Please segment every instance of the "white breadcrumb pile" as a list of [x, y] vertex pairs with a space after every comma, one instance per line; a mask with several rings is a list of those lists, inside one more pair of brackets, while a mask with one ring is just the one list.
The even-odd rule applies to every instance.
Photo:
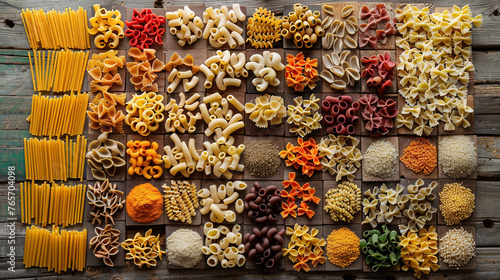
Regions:
[[470, 137], [462, 135], [457, 135], [455, 136], [446, 136], [440, 141], [438, 150], [439, 152], [439, 162], [441, 165], [445, 174], [455, 179], [465, 178], [471, 175], [476, 170], [477, 164], [477, 150], [473, 142]]
[[475, 242], [472, 233], [467, 232], [462, 228], [458, 229], [453, 229], [448, 231], [439, 241], [439, 254], [441, 259], [451, 267], [456, 268], [462, 267], [468, 264], [468, 263], [475, 255]]
[[371, 143], [368, 147], [363, 157], [363, 167], [369, 175], [382, 178], [387, 178], [393, 176], [396, 172], [396, 168], [398, 161], [398, 155], [396, 149], [392, 143], [384, 139], [382, 139]]
[[203, 255], [202, 250], [203, 243], [200, 234], [192, 230], [188, 229], [180, 229], [173, 232], [167, 239], [166, 250], [167, 248], [167, 258], [170, 264], [178, 266], [185, 268], [192, 268], [201, 260]]

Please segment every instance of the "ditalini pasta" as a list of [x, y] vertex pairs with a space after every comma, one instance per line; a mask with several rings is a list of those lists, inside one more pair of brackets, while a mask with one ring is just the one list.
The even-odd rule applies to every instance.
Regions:
[[246, 14], [242, 12], [239, 4], [233, 4], [231, 10], [226, 6], [221, 6], [220, 9], [215, 9], [210, 7], [205, 10], [203, 14], [203, 21], [206, 25], [202, 34], [204, 39], [208, 39], [211, 46], [215, 48], [220, 48], [227, 44], [228, 47], [232, 49], [245, 44], [245, 40], [242, 35], [244, 30], [237, 24], [240, 22], [244, 22], [246, 18]]
[[243, 235], [240, 233], [241, 227], [240, 225], [234, 225], [230, 231], [227, 226], [223, 225], [216, 227], [210, 221], [204, 224], [205, 245], [202, 247], [202, 251], [207, 257], [207, 265], [211, 267], [216, 267], [219, 263], [222, 268], [228, 268], [241, 267], [246, 263], [245, 252], [245, 245], [243, 242]]
[[322, 22], [322, 26], [325, 30], [325, 34], [322, 39], [322, 44], [324, 49], [333, 49], [335, 53], [341, 53], [344, 47], [351, 49], [356, 49], [358, 44], [355, 35], [359, 29], [357, 18], [353, 16], [354, 8], [352, 5], [347, 5], [342, 8], [341, 13], [341, 20], [335, 20], [334, 15], [334, 6], [325, 3], [322, 7], [325, 16]]
[[337, 96], [328, 95], [321, 103], [323, 118], [326, 128], [326, 133], [331, 134], [335, 133], [341, 135], [353, 135], [356, 131], [355, 125], [359, 122], [359, 118], [357, 114], [360, 108], [360, 103], [357, 101], [353, 101], [352, 97], [348, 95], [343, 95], [336, 97]]
[[[88, 103], [89, 95], [86, 93], [76, 95], [72, 94], [53, 98], [45, 97], [40, 94], [32, 96], [31, 114], [28, 116], [27, 120], [30, 124], [30, 134], [37, 136], [47, 136], [51, 137], [56, 136], [61, 136], [66, 134], [71, 136], [83, 134], [83, 131], [85, 123], [85, 111]], [[51, 113], [47, 115], [47, 113], [50, 109]]]
[[[248, 77], [248, 71], [244, 68], [246, 60], [245, 53], [242, 52], [238, 53], [232, 53], [227, 50], [225, 51], [217, 50], [216, 54], [210, 57], [200, 66], [200, 70], [205, 74], [206, 78], [204, 85], [206, 89], [210, 89], [215, 85], [219, 90], [224, 91], [229, 86], [239, 87], [241, 85], [241, 81], [240, 77]], [[215, 78], [215, 84], [213, 83]]]
[[163, 170], [161, 166], [162, 160], [162, 156], [157, 153], [159, 146], [157, 142], [151, 142], [146, 140], [142, 141], [135, 140], [137, 141], [128, 141], [127, 144], [127, 151], [126, 151], [129, 156], [129, 160], [130, 166], [128, 169], [128, 175], [134, 175], [134, 174], [142, 176], [146, 179], [149, 180], [153, 178], [157, 179], [161, 177], [163, 173]]
[[289, 131], [291, 133], [299, 136], [304, 137], [309, 134], [314, 130], [320, 129], [322, 128], [321, 121], [323, 117], [319, 112], [319, 103], [320, 99], [315, 96], [315, 94], [311, 94], [309, 99], [305, 99], [301, 96], [295, 97], [294, 100], [294, 105], [288, 105], [287, 110], [287, 121], [290, 126]]
[[200, 112], [194, 113], [195, 110], [198, 109], [199, 104], [199, 100], [200, 94], [196, 93], [186, 99], [185, 93], [180, 92], [179, 97], [180, 100], [178, 104], [175, 99], [171, 98], [169, 103], [165, 106], [165, 110], [167, 118], [165, 125], [166, 132], [193, 133], [196, 131], [196, 125], [197, 121], [202, 119], [202, 116]]
[[192, 182], [177, 180], [177, 181], [171, 179], [170, 186], [166, 184], [162, 186], [164, 194], [164, 198], [166, 213], [169, 220], [173, 221], [177, 221], [188, 224], [191, 224], [193, 218], [196, 214], [196, 209], [200, 206], [198, 199], [197, 189], [196, 185]]
[[76, 11], [69, 8], [62, 12], [53, 10], [44, 13], [43, 9], [37, 10], [22, 9], [21, 16], [30, 46], [33, 50], [40, 49], [88, 49], [90, 46], [88, 32], [87, 11], [81, 7]]
[[26, 233], [24, 247], [23, 263], [25, 268], [38, 267], [46, 267], [48, 271], [53, 271], [57, 273], [76, 270], [81, 271], [85, 268], [87, 245], [87, 230], [79, 231], [73, 231], [61, 230], [57, 227], [53, 226], [52, 231], [34, 226], [26, 228]]
[[[209, 215], [212, 222], [221, 223], [225, 221], [233, 224], [236, 220], [236, 213], [241, 213], [244, 211], [244, 202], [239, 196], [239, 191], [243, 191], [247, 188], [247, 184], [242, 181], [231, 181], [226, 184], [216, 185], [210, 185], [209, 188], [204, 188], [198, 191], [198, 195], [200, 198], [200, 206], [201, 204], [200, 213], [203, 215]], [[229, 209], [229, 207], [234, 204], [236, 212]]]
[[249, 114], [249, 119], [255, 123], [256, 127], [263, 128], [267, 128], [269, 124], [274, 125], [278, 125], [282, 123], [282, 119], [286, 114], [286, 107], [285, 109], [283, 98], [278, 96], [271, 96], [267, 94], [255, 98], [254, 102], [247, 102], [245, 105], [245, 113]]
[[125, 148], [124, 144], [118, 141], [108, 138], [108, 133], [106, 132], [100, 134], [97, 140], [90, 142], [87, 155], [88, 164], [94, 178], [98, 180], [105, 180], [110, 177], [117, 175], [121, 172], [123, 172], [123, 167], [126, 163], [124, 159], [125, 153]]
[[297, 48], [311, 48], [317, 42], [320, 37], [324, 36], [324, 29], [323, 29], [319, 11], [313, 11], [308, 8], [308, 6], [297, 3], [293, 5], [293, 11], [289, 13], [289, 15], [283, 17], [282, 32], [282, 36], [287, 39], [292, 39]]
[[60, 185], [56, 183], [49, 184], [45, 182], [41, 185], [29, 182], [21, 182], [20, 186], [21, 192], [20, 196], [22, 212], [22, 223], [32, 224], [33, 219], [35, 225], [45, 226], [49, 224], [66, 226], [82, 223], [86, 186], [82, 184], [73, 186], [69, 186], [62, 184]]
[[133, 58], [135, 62], [127, 62], [126, 65], [127, 69], [131, 76], [130, 81], [133, 84], [136, 91], [147, 91], [158, 92], [157, 73], [163, 71], [165, 67], [163, 62], [156, 58], [156, 49], [145, 49], [141, 51], [138, 47], [133, 47], [128, 52], [129, 56]]
[[104, 8], [101, 8], [99, 4], [93, 6], [95, 13], [94, 17], [90, 18], [91, 29], [88, 29], [89, 34], [96, 35], [94, 39], [94, 44], [97, 48], [101, 49], [107, 46], [110, 48], [115, 48], [119, 45], [119, 40], [125, 36], [123, 28], [124, 28], [124, 24], [121, 19], [121, 15], [120, 11], [116, 10], [111, 10], [109, 11]]
[[162, 102], [163, 100], [163, 96], [154, 92], [143, 92], [141, 95], [134, 94], [131, 100], [127, 101], [126, 110], [127, 114], [125, 118], [125, 123], [130, 126], [132, 130], [143, 136], [148, 136], [150, 133], [158, 130], [161, 122], [165, 119], [163, 113], [165, 106]]
[[204, 25], [203, 20], [192, 11], [187, 5], [183, 9], [179, 9], [174, 12], [167, 12], [165, 16], [171, 35], [177, 37], [178, 41], [177, 41], [180, 46], [183, 47], [187, 44], [193, 44], [199, 39], [203, 37], [203, 31]]
[[254, 48], [272, 48], [273, 44], [281, 40], [281, 35], [282, 21], [280, 17], [276, 17], [274, 13], [270, 10], [265, 9], [260, 6], [248, 20], [247, 25], [247, 37], [246, 41], [250, 43]]
[[262, 55], [260, 54], [256, 54], [252, 55], [249, 59], [250, 61], [245, 64], [245, 68], [250, 71], [252, 71], [255, 77], [252, 81], [252, 83], [259, 92], [265, 91], [270, 85], [275, 87], [280, 85], [280, 81], [277, 76], [277, 71], [282, 71], [286, 68], [281, 62], [281, 57], [277, 52], [264, 51]]
[[[193, 55], [189, 54], [182, 58], [176, 53], [173, 53], [169, 61], [165, 64], [165, 68], [168, 73], [167, 76], [167, 92], [172, 93], [176, 90], [177, 86], [182, 82], [184, 92], [188, 92], [195, 87], [198, 83], [199, 79], [195, 74], [200, 70], [200, 66], [194, 64], [194, 60]], [[191, 68], [186, 71], [179, 71], [178, 67], [180, 67], [184, 65], [186, 69]]]
[[451, 11], [445, 11], [431, 14], [428, 7], [421, 9], [409, 4], [403, 9], [396, 9], [397, 28], [402, 37], [396, 39], [396, 45], [403, 50], [397, 66], [400, 86], [399, 94], [404, 98], [406, 103], [397, 118], [396, 123], [398, 128], [405, 127], [419, 135], [429, 135], [441, 120], [444, 124], [444, 130], [453, 131], [457, 127], [470, 127], [468, 116], [474, 111], [467, 103], [467, 88], [470, 79], [469, 72], [475, 70], [471, 60], [471, 28], [482, 26], [482, 14], [473, 17], [469, 5], [460, 8], [455, 5]]
[[[72, 91], [80, 93], [82, 88], [89, 52], [87, 51], [73, 51], [69, 50], [53, 51], [46, 51], [48, 52], [34, 50], [33, 53], [28, 52], [32, 77], [33, 87], [34, 91], [44, 91], [63, 92]], [[33, 64], [31, 57], [33, 54]]]
[[66, 136], [66, 140], [45, 139], [41, 140], [34, 138], [24, 139], [24, 152], [26, 176], [26, 180], [38, 180], [51, 182], [57, 180], [65, 181], [70, 178], [83, 180], [85, 153], [86, 155], [87, 139], [83, 136], [77, 136], [76, 142]]

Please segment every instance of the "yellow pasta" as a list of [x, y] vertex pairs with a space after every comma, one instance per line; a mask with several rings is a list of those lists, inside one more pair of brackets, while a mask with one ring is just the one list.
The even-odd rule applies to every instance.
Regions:
[[164, 194], [165, 206], [169, 220], [178, 221], [188, 224], [192, 224], [192, 219], [196, 214], [195, 210], [199, 207], [198, 197], [197, 195], [196, 186], [194, 183], [190, 183], [186, 181], [177, 181], [171, 180], [170, 186], [165, 184], [162, 186]]
[[88, 29], [88, 33], [92, 35], [96, 35], [94, 42], [95, 46], [100, 49], [104, 48], [105, 46], [109, 46], [111, 48], [116, 48], [119, 43], [119, 39], [122, 39], [124, 36], [124, 30], [123, 32], [124, 24], [121, 19], [121, 15], [120, 11], [116, 10], [112, 10], [108, 11], [104, 8], [101, 8], [99, 4], [93, 6], [95, 13], [94, 17], [90, 18], [90, 21], [92, 28]]
[[26, 120], [30, 123], [30, 134], [37, 136], [60, 136], [66, 134], [72, 136], [82, 134], [85, 122], [85, 112], [88, 102], [89, 95], [86, 93], [75, 95], [72, 93], [69, 95], [65, 95], [62, 97], [57, 97], [51, 98], [42, 96], [41, 94], [33, 95], [31, 113]]
[[85, 268], [87, 239], [87, 230], [79, 231], [69, 231], [63, 230], [59, 231], [59, 227], [53, 226], [51, 232], [45, 229], [32, 226], [26, 229], [26, 235], [25, 239], [23, 263], [25, 268], [38, 267], [45, 267], [50, 271], [58, 273], [75, 270], [81, 271]]

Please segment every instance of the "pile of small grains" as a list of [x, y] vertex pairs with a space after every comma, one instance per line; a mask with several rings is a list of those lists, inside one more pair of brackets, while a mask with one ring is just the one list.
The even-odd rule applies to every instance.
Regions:
[[443, 190], [439, 195], [440, 199], [440, 206], [439, 204], [440, 211], [447, 225], [455, 225], [460, 224], [460, 222], [469, 218], [475, 208], [475, 196], [470, 189], [465, 187], [459, 183], [455, 183], [451, 184], [445, 184]]
[[356, 261], [360, 254], [360, 248], [359, 239], [354, 232], [352, 232], [349, 228], [344, 227], [337, 230], [333, 230], [330, 234], [327, 239], [327, 254], [328, 258], [331, 263], [340, 267], [345, 268], [350, 265], [355, 261]]
[[270, 141], [266, 140], [256, 140], [245, 143], [244, 160], [245, 169], [246, 167], [252, 176], [263, 178], [267, 178], [273, 176], [279, 169], [281, 163], [281, 159], [279, 155], [279, 150], [278, 146]]
[[387, 178], [393, 176], [397, 172], [396, 169], [397, 159], [398, 155], [395, 146], [390, 142], [384, 139], [381, 139], [371, 143], [368, 147], [363, 157], [363, 167], [369, 175], [376, 177], [383, 178]]
[[412, 170], [416, 173], [420, 173], [421, 172], [425, 175], [429, 175], [433, 171], [437, 164], [437, 152], [436, 147], [432, 145], [428, 139], [419, 137], [417, 140], [411, 142], [404, 150], [403, 155], [400, 159], [405, 165], [407, 169], [408, 168]]
[[446, 136], [440, 141], [438, 149], [439, 155], [439, 161], [443, 169], [443, 172], [450, 177], [456, 179], [465, 178], [471, 175], [477, 169], [477, 151], [473, 141], [472, 141], [470, 137], [462, 135], [457, 135], [453, 136]]
[[442, 260], [450, 267], [457, 268], [461, 267], [466, 266], [471, 259], [475, 256], [475, 244], [474, 239], [472, 233], [467, 232], [462, 228], [458, 229], [453, 229], [448, 231], [439, 241], [439, 255]]
[[338, 184], [337, 188], [329, 189], [325, 196], [325, 200], [324, 210], [329, 213], [333, 221], [340, 222], [351, 222], [357, 212], [361, 210], [361, 192], [357, 185], [351, 182], [346, 181]]

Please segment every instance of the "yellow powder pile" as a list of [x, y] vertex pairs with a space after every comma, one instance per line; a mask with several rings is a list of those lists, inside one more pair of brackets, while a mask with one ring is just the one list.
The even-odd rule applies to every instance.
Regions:
[[333, 230], [330, 234], [327, 239], [327, 254], [329, 261], [333, 264], [344, 268], [348, 266], [354, 262], [358, 258], [360, 254], [360, 250], [359, 239], [354, 232], [345, 227], [344, 227], [337, 230]]

